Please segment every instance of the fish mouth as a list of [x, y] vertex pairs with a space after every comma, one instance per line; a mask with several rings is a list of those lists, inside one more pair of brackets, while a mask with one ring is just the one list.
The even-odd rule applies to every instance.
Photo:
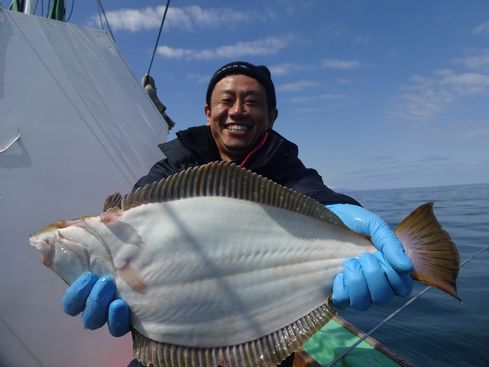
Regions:
[[40, 255], [42, 263], [46, 266], [51, 266], [54, 255], [54, 246], [47, 240], [43, 239], [39, 239], [34, 237], [29, 239], [30, 246], [36, 249], [40, 252]]

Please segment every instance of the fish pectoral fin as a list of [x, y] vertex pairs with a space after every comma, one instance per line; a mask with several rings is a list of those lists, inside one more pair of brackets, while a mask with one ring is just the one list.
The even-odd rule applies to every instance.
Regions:
[[121, 216], [123, 212], [121, 209], [113, 208], [112, 208], [100, 214], [100, 219], [102, 223], [107, 224], [113, 223], [118, 221]]
[[139, 293], [144, 293], [147, 287], [146, 282], [142, 279], [141, 275], [128, 264], [126, 264], [122, 267], [117, 269], [118, 274], [126, 283], [130, 288]]
[[105, 219], [101, 218], [106, 227], [112, 234], [121, 244], [130, 245], [140, 248], [143, 246], [143, 241], [137, 230], [130, 224], [118, 219], [122, 216], [123, 212], [122, 210], [113, 212], [111, 211], [102, 214], [107, 216]]

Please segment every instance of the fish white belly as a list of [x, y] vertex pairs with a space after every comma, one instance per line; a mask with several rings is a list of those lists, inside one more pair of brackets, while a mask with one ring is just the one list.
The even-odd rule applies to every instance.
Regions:
[[334, 275], [341, 270], [343, 259], [371, 250], [370, 242], [362, 237], [310, 217], [270, 206], [226, 197], [196, 197], [166, 202], [146, 204], [127, 210], [119, 220], [131, 226], [141, 236], [140, 250], [130, 264], [142, 277], [148, 286], [144, 293], [136, 293], [121, 279], [116, 280], [121, 297], [127, 301], [132, 311], [134, 327], [147, 337], [170, 344], [204, 347], [234, 345], [259, 338], [292, 323], [327, 301]]

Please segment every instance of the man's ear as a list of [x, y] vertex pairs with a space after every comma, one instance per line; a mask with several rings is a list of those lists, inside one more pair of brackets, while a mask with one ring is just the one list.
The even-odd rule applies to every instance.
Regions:
[[207, 125], [210, 125], [211, 110], [209, 106], [206, 104], [204, 108], [204, 112], [207, 120]]
[[269, 129], [271, 130], [275, 121], [278, 116], [278, 110], [275, 108], [269, 112]]

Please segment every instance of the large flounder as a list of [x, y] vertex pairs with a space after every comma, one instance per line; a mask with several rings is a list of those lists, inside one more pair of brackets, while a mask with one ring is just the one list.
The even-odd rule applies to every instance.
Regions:
[[[316, 201], [230, 163], [215, 162], [183, 171], [157, 183], [153, 183], [125, 196], [114, 194], [107, 198], [102, 215], [53, 223], [30, 237], [30, 244], [41, 251], [43, 263], [51, 268], [69, 284], [83, 272], [89, 270], [98, 275], [112, 274], [116, 281], [118, 293], [130, 306], [135, 356], [145, 364], [159, 366], [275, 366], [324, 325], [334, 313], [328, 301], [334, 275], [340, 271], [344, 260], [374, 249], [369, 239], [351, 231], [331, 212]], [[432, 211], [432, 204], [425, 204], [412, 213], [397, 227], [396, 232], [415, 266], [414, 278], [439, 288], [458, 298], [455, 285], [459, 264], [458, 253], [448, 234], [441, 228]]]

